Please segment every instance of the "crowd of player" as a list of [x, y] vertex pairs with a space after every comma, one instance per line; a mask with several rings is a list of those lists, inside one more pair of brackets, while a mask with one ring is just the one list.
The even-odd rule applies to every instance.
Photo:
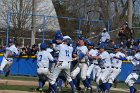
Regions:
[[[123, 59], [124, 60], [130, 60], [134, 66], [134, 70], [133, 71], [127, 78], [125, 82], [129, 86], [130, 92], [130, 93], [134, 93], [137, 91], [134, 87], [133, 85], [138, 78], [139, 78], [140, 70], [140, 54], [138, 46], [133, 45], [131, 49], [132, 50], [130, 54], [123, 53], [120, 49], [120, 46], [116, 44], [113, 45], [113, 49], [111, 53], [106, 50], [107, 45], [106, 43], [100, 42], [97, 47], [99, 48], [95, 48], [95, 44], [91, 41], [83, 37], [78, 37], [76, 44], [74, 44], [72, 39], [68, 36], [63, 36], [61, 32], [62, 31], [57, 31], [51, 43], [51, 46], [49, 46], [45, 43], [41, 43], [39, 46], [39, 50], [36, 55], [37, 57], [37, 72], [39, 79], [39, 85], [37, 89], [38, 91], [42, 91], [42, 89], [47, 79], [49, 82], [49, 87], [50, 93], [59, 93], [62, 89], [62, 80], [66, 79], [71, 87], [71, 92], [74, 93], [80, 92], [81, 88], [80, 81], [82, 81], [84, 88], [86, 93], [92, 93], [92, 85], [91, 81], [94, 80], [97, 86], [97, 91], [101, 93], [109, 93], [110, 89], [111, 88], [114, 81], [121, 71], [121, 67]], [[12, 63], [14, 57], [18, 55], [19, 54], [12, 40], [9, 40], [9, 47], [6, 48], [6, 53], [5, 53], [1, 64], [0, 71], [1, 71], [5, 70], [6, 74], [6, 76], [9, 75], [10, 70], [9, 68]]]

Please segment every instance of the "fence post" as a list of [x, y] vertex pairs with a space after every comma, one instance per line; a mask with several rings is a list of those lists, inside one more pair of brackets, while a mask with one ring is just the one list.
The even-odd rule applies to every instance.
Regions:
[[110, 30], [110, 17], [108, 20], [108, 28], [107, 29], [109, 33]]
[[43, 22], [42, 31], [42, 41], [44, 44], [44, 35], [46, 28], [45, 30], [46, 24], [46, 16], [44, 14], [43, 18]]
[[77, 37], [78, 37], [82, 36], [80, 35], [81, 31], [80, 33], [81, 29], [81, 18], [79, 18], [78, 21], [79, 23], [78, 24]]
[[6, 46], [8, 46], [8, 42], [9, 34], [10, 20], [10, 18], [11, 15], [10, 11], [8, 11], [7, 18], [6, 31]]

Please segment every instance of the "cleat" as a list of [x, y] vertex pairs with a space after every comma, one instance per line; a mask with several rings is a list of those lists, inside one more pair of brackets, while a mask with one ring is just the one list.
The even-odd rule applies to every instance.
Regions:
[[110, 93], [109, 90], [105, 90], [105, 93]]
[[137, 89], [134, 88], [134, 93], [139, 93], [137, 90]]
[[43, 93], [41, 92], [43, 92], [43, 89], [41, 88], [39, 88], [39, 92]]
[[87, 88], [86, 93], [92, 93], [92, 88]]
[[8, 77], [10, 73], [10, 70], [8, 70], [5, 75], [5, 77]]
[[56, 93], [62, 93], [62, 88], [58, 87], [57, 88]]

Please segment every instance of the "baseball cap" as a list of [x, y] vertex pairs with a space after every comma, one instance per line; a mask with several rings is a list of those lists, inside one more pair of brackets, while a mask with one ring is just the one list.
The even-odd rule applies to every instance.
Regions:
[[139, 49], [138, 46], [134, 46], [133, 45], [132, 50], [136, 50], [137, 51]]
[[105, 44], [103, 43], [102, 42], [99, 46], [99, 48], [105, 49]]
[[43, 50], [45, 50], [47, 48], [47, 44], [45, 43], [41, 43], [40, 45], [40, 49]]
[[87, 45], [92, 46], [94, 46], [94, 43], [90, 41], [87, 43]]
[[8, 43], [13, 43], [13, 39], [9, 38], [8, 41]]
[[114, 49], [119, 49], [119, 45], [115, 44], [117, 45], [114, 45]]

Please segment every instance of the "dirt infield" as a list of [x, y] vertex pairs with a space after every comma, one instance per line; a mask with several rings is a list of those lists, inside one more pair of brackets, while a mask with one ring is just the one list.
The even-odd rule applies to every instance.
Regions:
[[[15, 80], [2, 80], [4, 79], [0, 80], [0, 84], [9, 85], [18, 85], [31, 86], [38, 86], [38, 82], [33, 81], [29, 81]], [[45, 85], [48, 85], [48, 83], [47, 81]]]
[[0, 93], [36, 93], [34, 92], [23, 91], [13, 90], [0, 90]]
[[[38, 86], [38, 82], [36, 81], [29, 81], [15, 80], [2, 80], [4, 79], [0, 80], [0, 84], [7, 85], [16, 85], [29, 86]], [[10, 90], [0, 90], [0, 93], [35, 93], [33, 92], [24, 91]], [[119, 88], [111, 88], [111, 90], [117, 91], [121, 93], [121, 92], [125, 92], [128, 93], [128, 90], [123, 89]], [[45, 85], [46, 85], [47, 87], [48, 83], [47, 81]], [[96, 86], [93, 86], [94, 89], [96, 89]], [[82, 85], [82, 87], [83, 87], [83, 86]]]

